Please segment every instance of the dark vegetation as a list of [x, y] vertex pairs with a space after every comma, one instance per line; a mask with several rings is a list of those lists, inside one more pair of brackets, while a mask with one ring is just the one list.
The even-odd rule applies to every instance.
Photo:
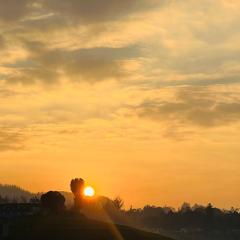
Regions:
[[40, 200], [42, 207], [50, 212], [55, 213], [57, 213], [64, 210], [65, 208], [65, 200], [64, 196], [60, 193], [56, 191], [51, 191], [44, 194], [42, 195]]
[[211, 240], [240, 240], [240, 214], [239, 209], [222, 210], [214, 207], [210, 204], [206, 206], [195, 205], [192, 207], [188, 204], [184, 203], [181, 208], [177, 210], [167, 207], [146, 206], [142, 209], [131, 209], [127, 211], [122, 211], [129, 221], [133, 222], [140, 227], [145, 227], [146, 229], [170, 236], [176, 239]]
[[[21, 203], [23, 200], [21, 193], [18, 200], [14, 195], [14, 201], [7, 197], [8, 196], [1, 197], [0, 212], [0, 239], [47, 239], [73, 239], [96, 240], [168, 240], [169, 238], [160, 236], [160, 235], [116, 224], [111, 221], [107, 222], [91, 220], [84, 215], [83, 206], [85, 210], [93, 205], [98, 206], [98, 201], [92, 201], [89, 199], [84, 199], [83, 193], [84, 187], [84, 181], [81, 179], [73, 179], [70, 186], [74, 196], [74, 205], [67, 210], [65, 206], [65, 197], [60, 192], [54, 191], [50, 191], [41, 195], [29, 196], [28, 203], [24, 197], [24, 203]], [[121, 205], [119, 201], [119, 205], [117, 210], [120, 211]], [[16, 188], [10, 186], [11, 190]]]
[[81, 209], [83, 204], [83, 200], [82, 196], [84, 189], [84, 180], [81, 178], [77, 178], [72, 180], [70, 186], [71, 190], [74, 195], [74, 207], [77, 211], [77, 209]]
[[69, 239], [97, 240], [170, 240], [170, 238], [166, 238], [159, 235], [139, 230], [124, 226], [110, 224], [88, 219], [80, 215], [75, 214], [65, 213], [66, 214], [42, 216], [27, 217], [20, 219], [16, 219], [12, 226], [11, 235], [7, 239], [34, 239], [32, 240], [41, 239], [47, 240], [50, 239], [60, 239], [64, 240]]
[[[62, 240], [61, 236], [75, 237], [84, 234], [82, 239], [122, 239], [114, 237], [110, 234], [116, 234], [112, 223], [118, 224], [117, 228], [124, 237], [123, 239], [166, 239], [157, 235], [153, 235], [134, 229], [144, 229], [148, 231], [170, 236], [175, 239], [214, 240], [240, 240], [240, 213], [239, 209], [233, 208], [229, 210], [218, 209], [210, 204], [206, 206], [197, 205], [191, 206], [187, 203], [184, 203], [181, 208], [176, 210], [170, 207], [147, 206], [137, 209], [131, 208], [127, 210], [123, 209], [124, 201], [119, 197], [112, 200], [105, 197], [99, 197], [91, 199], [84, 199], [83, 195], [84, 181], [81, 179], [73, 179], [70, 186], [74, 196], [74, 199], [72, 194], [63, 192], [49, 192], [45, 194], [38, 194], [34, 195], [29, 193], [27, 202], [41, 206], [41, 213], [36, 216], [30, 216], [21, 218], [21, 220], [15, 219], [15, 225], [14, 234], [27, 234], [31, 235], [31, 239], [37, 239], [37, 236], [47, 239], [43, 234], [53, 235]], [[25, 203], [26, 200], [18, 190], [18, 197], [12, 193], [13, 198], [3, 195], [0, 187], [0, 203]], [[11, 190], [20, 188], [10, 186]], [[33, 237], [36, 232], [37, 235]], [[90, 218], [95, 220], [89, 220]], [[133, 228], [123, 226], [129, 226]]]
[[217, 230], [240, 229], [240, 214], [239, 209], [223, 210], [216, 208], [209, 204], [205, 207], [204, 206], [196, 205], [192, 207], [188, 204], [185, 203], [181, 208], [177, 210], [177, 211], [171, 208], [165, 207], [146, 206], [142, 209], [131, 209], [127, 211], [122, 212], [135, 222], [137, 222], [141, 225], [151, 229], [181, 230], [186, 229], [194, 229]]

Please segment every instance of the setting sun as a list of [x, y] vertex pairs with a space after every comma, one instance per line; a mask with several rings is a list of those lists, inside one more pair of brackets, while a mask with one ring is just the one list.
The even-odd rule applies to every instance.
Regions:
[[95, 189], [94, 191], [93, 187], [89, 186], [85, 188], [84, 191], [84, 195], [87, 197], [93, 197], [95, 194]]

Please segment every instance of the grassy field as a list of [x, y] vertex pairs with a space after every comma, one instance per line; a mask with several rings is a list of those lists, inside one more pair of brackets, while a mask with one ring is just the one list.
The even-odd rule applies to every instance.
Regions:
[[128, 227], [124, 226], [115, 226], [111, 224], [96, 221], [87, 219], [79, 216], [66, 215], [64, 216], [47, 216], [29, 217], [22, 219], [16, 220], [11, 223], [10, 232], [10, 236], [6, 239], [34, 239], [53, 239], [55, 240], [62, 239], [66, 240], [71, 239], [94, 240], [161, 240], [170, 240], [169, 238], [163, 237], [156, 234], [146, 232]]

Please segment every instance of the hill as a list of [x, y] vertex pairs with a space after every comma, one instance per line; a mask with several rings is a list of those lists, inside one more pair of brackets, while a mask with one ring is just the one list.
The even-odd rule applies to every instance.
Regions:
[[31, 199], [34, 195], [34, 194], [17, 186], [14, 185], [0, 184], [0, 196], [6, 198], [13, 200], [13, 199], [17, 200], [21, 200], [23, 199], [27, 200]]
[[51, 216], [44, 216], [28, 217], [24, 219], [17, 220], [12, 224], [11, 229], [12, 233], [10, 235], [8, 239], [46, 239], [44, 240], [53, 239], [72, 239], [95, 240], [171, 240], [170, 238], [164, 237], [156, 234], [150, 233], [132, 228], [124, 226], [114, 225], [109, 223], [105, 223], [93, 220], [88, 219], [82, 216], [70, 214], [65, 215]]
[[[15, 185], [4, 184], [0, 184], [0, 195], [2, 198], [6, 198], [10, 201], [15, 200], [19, 202], [22, 202], [23, 200], [28, 201], [32, 198], [36, 196], [39, 197], [43, 194], [41, 193], [33, 193], [29, 191]], [[60, 191], [61, 194], [63, 194], [66, 200], [66, 204], [67, 206], [71, 206], [73, 203], [73, 194], [69, 192]]]

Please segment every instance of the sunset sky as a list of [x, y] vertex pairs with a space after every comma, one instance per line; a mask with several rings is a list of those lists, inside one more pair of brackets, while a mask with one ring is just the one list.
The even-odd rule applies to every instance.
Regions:
[[205, 204], [210, 203], [222, 208], [239, 207], [240, 191], [240, 36], [240, 0], [82, 0], [0, 0], [0, 183], [15, 184], [35, 192], [51, 190], [68, 190], [71, 178], [82, 177], [89, 184], [95, 187], [97, 194], [113, 197], [120, 196], [124, 199], [127, 206], [141, 207], [146, 204], [178, 206], [185, 202]]

